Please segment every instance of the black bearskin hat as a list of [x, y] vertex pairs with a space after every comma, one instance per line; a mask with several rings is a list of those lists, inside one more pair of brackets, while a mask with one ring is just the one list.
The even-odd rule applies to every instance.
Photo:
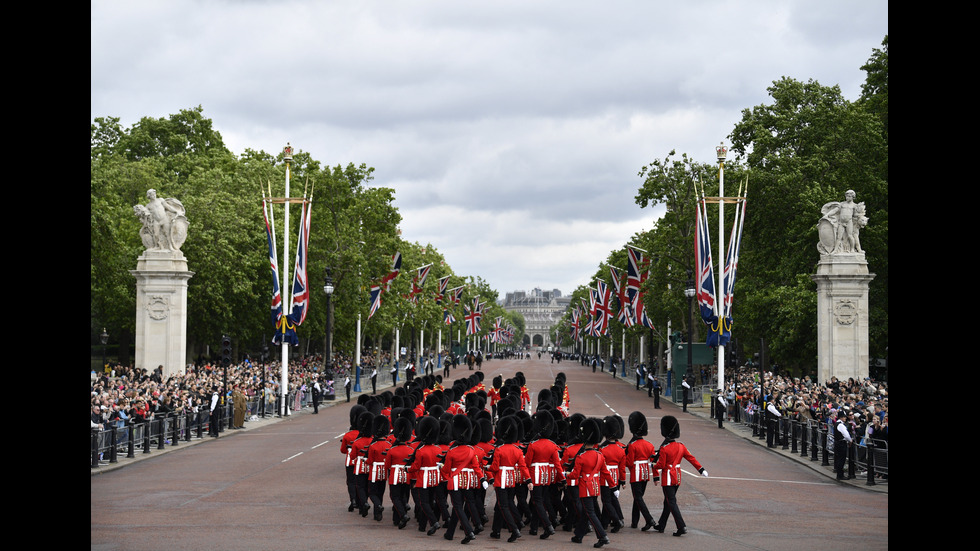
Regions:
[[674, 416], [666, 415], [661, 420], [661, 433], [665, 438], [674, 439], [678, 438], [680, 434], [680, 428], [678, 420]]
[[523, 372], [519, 371], [517, 372], [516, 372], [514, 377], [518, 382], [519, 386], [523, 386], [526, 384], [526, 380], [524, 375]]
[[648, 434], [648, 424], [645, 415], [639, 411], [634, 411], [629, 415], [628, 420], [630, 431], [634, 436], [643, 437]]
[[441, 428], [439, 420], [431, 416], [427, 415], [420, 418], [417, 423], [416, 430], [416, 436], [422, 443], [429, 444], [436, 444], [438, 440]]
[[471, 420], [465, 415], [461, 414], [453, 415], [452, 422], [452, 428], [453, 440], [461, 444], [469, 444], [472, 437], [473, 427]]
[[511, 444], [517, 442], [520, 435], [520, 422], [516, 416], [508, 415], [499, 419], [497, 423], [495, 435], [496, 439], [502, 443], [507, 444]]
[[447, 414], [448, 418], [444, 417], [440, 419], [440, 432], [438, 440], [438, 445], [448, 445], [452, 443], [453, 439], [453, 425], [451, 421], [452, 416]]
[[482, 418], [477, 421], [477, 425], [479, 429], [480, 436], [479, 437], [479, 442], [491, 442], [494, 437], [494, 430], [493, 425], [490, 419]]
[[388, 436], [390, 432], [390, 424], [388, 418], [383, 415], [376, 415], [373, 420], [372, 431], [372, 435], [374, 438], [381, 439]]
[[580, 432], [583, 444], [597, 444], [601, 442], [603, 434], [601, 420], [596, 418], [587, 418], [580, 424]]
[[403, 442], [407, 442], [412, 438], [413, 423], [410, 419], [403, 417], [399, 417], [394, 422], [393, 434], [398, 441]]
[[502, 385], [503, 379], [501, 375], [496, 375], [492, 380], [492, 387], [499, 390], [500, 389]]
[[621, 417], [617, 415], [611, 415], [603, 417], [603, 436], [610, 440], [618, 440], [622, 438], [624, 434], [624, 425]]
[[539, 391], [538, 396], [538, 404], [545, 402], [553, 405], [551, 401], [552, 399], [552, 391], [548, 388], [544, 388]]
[[552, 414], [548, 411], [544, 411], [542, 410], [535, 413], [532, 417], [532, 434], [536, 435], [537, 438], [551, 438], [554, 431], [555, 422]]
[[357, 429], [359, 432], [358, 438], [371, 437], [372, 433], [374, 414], [368, 411], [362, 411], [357, 420]]
[[350, 426], [351, 430], [358, 429], [357, 421], [361, 413], [368, 410], [365, 407], [359, 404], [354, 404], [356, 405], [352, 406], [349, 412], [349, 416]]

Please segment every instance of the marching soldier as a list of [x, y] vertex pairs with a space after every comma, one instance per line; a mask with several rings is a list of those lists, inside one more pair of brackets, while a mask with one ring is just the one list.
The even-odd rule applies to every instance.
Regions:
[[520, 513], [515, 502], [517, 483], [530, 480], [530, 475], [524, 459], [524, 455], [516, 443], [519, 437], [519, 421], [514, 415], [506, 415], [497, 422], [496, 437], [500, 445], [494, 449], [489, 474], [493, 476], [496, 499], [492, 529], [490, 537], [499, 540], [503, 521], [511, 532], [508, 542], [513, 542], [522, 536], [520, 532]]
[[418, 502], [422, 511], [419, 530], [424, 531], [426, 526], [430, 526], [427, 535], [432, 535], [441, 527], [438, 516], [433, 508], [434, 491], [441, 481], [440, 469], [438, 465], [439, 457], [443, 450], [438, 444], [441, 429], [439, 420], [429, 414], [419, 419], [416, 434], [421, 443], [414, 453], [405, 460], [412, 459], [409, 469], [409, 475], [414, 477], [416, 481], [416, 486], [419, 490], [419, 498]]
[[669, 516], [673, 516], [677, 529], [672, 535], [680, 536], [686, 533], [686, 525], [679, 510], [676, 499], [676, 493], [681, 481], [680, 460], [685, 459], [698, 470], [701, 475], [707, 477], [708, 473], [688, 450], [684, 444], [676, 441], [680, 434], [679, 423], [675, 417], [669, 415], [661, 418], [661, 434], [666, 438], [657, 453], [657, 458], [654, 468], [660, 481], [664, 496], [664, 507], [658, 525], [654, 527], [658, 532], [663, 533], [666, 527], [666, 522]]
[[616, 533], [624, 526], [622, 510], [618, 499], [621, 487], [625, 484], [625, 445], [620, 442], [624, 432], [624, 425], [621, 417], [616, 415], [603, 417], [603, 435], [607, 439], [598, 448], [603, 455], [609, 476], [600, 489], [600, 494], [602, 501], [602, 508], [600, 518], [604, 528], [612, 524], [611, 532]]
[[395, 441], [387, 451], [384, 464], [388, 474], [389, 496], [392, 503], [393, 513], [393, 522], [399, 529], [403, 529], [409, 521], [409, 517], [407, 513], [407, 505], [410, 494], [410, 488], [405, 459], [416, 450], [410, 444], [414, 422], [414, 416], [396, 416], [393, 425], [393, 433]]
[[384, 508], [382, 504], [389, 470], [385, 466], [385, 457], [391, 445], [389, 438], [390, 430], [390, 422], [386, 416], [380, 414], [375, 416], [372, 422], [372, 430], [373, 438], [367, 450], [367, 464], [370, 470], [369, 478], [368, 495], [374, 507], [374, 521], [381, 521]]
[[366, 517], [370, 508], [368, 501], [367, 491], [369, 470], [367, 459], [368, 447], [372, 441], [372, 433], [374, 414], [365, 408], [359, 415], [357, 419], [358, 436], [351, 444], [349, 453], [354, 465], [354, 475], [355, 503], [362, 517]]
[[362, 412], [367, 411], [363, 405], [355, 404], [350, 411], [350, 429], [343, 436], [341, 440], [341, 453], [345, 455], [345, 463], [347, 487], [350, 500], [348, 511], [351, 512], [356, 508], [356, 493], [354, 477], [354, 460], [350, 453], [351, 449], [351, 445], [358, 436], [360, 431], [357, 427], [357, 420]]
[[630, 485], [633, 498], [631, 528], [637, 528], [640, 515], [642, 515], [645, 521], [642, 531], [647, 531], [656, 526], [644, 500], [644, 496], [651, 472], [650, 458], [654, 456], [655, 446], [644, 438], [648, 433], [648, 425], [644, 414], [638, 411], [633, 411], [628, 418], [629, 427], [633, 436], [627, 445], [625, 451], [624, 461], [630, 472]]
[[551, 520], [557, 518], [551, 499], [551, 486], [565, 480], [564, 472], [561, 467], [558, 445], [551, 438], [554, 431], [554, 418], [549, 411], [539, 409], [532, 417], [532, 429], [533, 437], [525, 453], [525, 462], [532, 476], [532, 484], [531, 499], [535, 513], [530, 522], [530, 533], [534, 536], [539, 522], [544, 530], [539, 539], [546, 539], [555, 533]]
[[465, 534], [460, 543], [466, 544], [475, 538], [475, 528], [471, 522], [472, 504], [472, 495], [469, 491], [480, 485], [485, 478], [476, 450], [470, 444], [473, 430], [472, 421], [464, 414], [457, 414], [451, 419], [454, 441], [444, 457], [441, 475], [446, 481], [452, 505], [452, 512], [446, 526], [445, 539], [452, 540], [457, 523], [461, 526]]
[[576, 543], [582, 543], [583, 536], [587, 533], [587, 524], [590, 524], [598, 539], [593, 547], [599, 548], [610, 542], [600, 522], [596, 511], [597, 507], [597, 499], [600, 494], [600, 488], [604, 481], [609, 481], [609, 474], [606, 467], [603, 455], [595, 446], [602, 440], [602, 430], [600, 420], [593, 418], [588, 418], [582, 422], [580, 430], [583, 442], [581, 448], [573, 460], [574, 464], [571, 471], [566, 475], [570, 485], [576, 488], [582, 505], [582, 512], [575, 527], [574, 534], [571, 540]]

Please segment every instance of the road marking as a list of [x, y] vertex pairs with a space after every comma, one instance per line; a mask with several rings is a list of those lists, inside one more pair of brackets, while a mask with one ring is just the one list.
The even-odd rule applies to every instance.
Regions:
[[715, 476], [707, 477], [702, 476], [698, 473], [688, 471], [684, 469], [681, 469], [682, 472], [695, 477], [703, 479], [731, 480], [738, 481], [767, 482], [782, 483], [799, 484], [822, 485], [830, 485], [830, 483], [822, 482], [811, 482], [803, 481], [783, 480], [761, 479], [756, 479], [733, 477], [719, 477]]
[[325, 441], [312, 447], [311, 449], [315, 449], [321, 446], [329, 443], [329, 441]]
[[594, 394], [614, 415], [618, 415], [618, 413], [598, 394]]
[[298, 456], [303, 454], [305, 452], [300, 452], [283, 460], [282, 463], [286, 462]]

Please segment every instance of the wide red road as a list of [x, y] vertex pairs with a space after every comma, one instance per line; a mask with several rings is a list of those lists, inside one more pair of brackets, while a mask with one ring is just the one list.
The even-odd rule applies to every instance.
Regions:
[[[283, 549], [404, 550], [459, 549], [460, 530], [453, 542], [442, 539], [442, 530], [430, 537], [410, 526], [400, 531], [391, 524], [388, 499], [382, 523], [348, 512], [343, 461], [338, 438], [348, 429], [348, 404], [342, 401], [313, 415], [302, 414], [246, 431], [226, 431], [226, 436], [149, 458], [91, 478], [91, 550], [258, 550]], [[688, 535], [672, 538], [673, 519], [664, 534], [627, 528], [609, 536], [612, 543], [603, 549], [640, 550], [662, 545], [673, 550], [738, 549], [781, 550], [888, 549], [888, 495], [837, 484], [809, 468], [749, 442], [703, 418], [683, 413], [668, 400], [661, 400], [662, 409], [656, 410], [645, 392], [635, 390], [633, 384], [567, 361], [556, 364], [534, 358], [529, 360], [494, 360], [483, 364], [487, 385], [497, 373], [506, 377], [523, 370], [535, 404], [537, 391], [551, 384], [559, 371], [566, 373], [572, 411], [599, 417], [615, 413], [626, 419], [633, 410], [644, 411], [650, 426], [650, 440], [659, 445], [659, 418], [670, 413], [681, 420], [681, 438], [711, 475], [703, 478], [687, 462], [678, 500], [688, 526]], [[583, 549], [595, 542], [594, 534], [587, 535], [582, 546], [570, 542], [571, 533], [560, 531], [548, 541], [526, 534], [517, 543], [489, 539], [487, 529], [468, 545], [483, 549]], [[646, 498], [655, 519], [661, 510], [661, 488], [649, 486]], [[628, 524], [632, 500], [628, 486], [619, 496]], [[472, 372], [459, 368], [450, 377], [466, 377]], [[494, 499], [488, 496], [488, 514]]]

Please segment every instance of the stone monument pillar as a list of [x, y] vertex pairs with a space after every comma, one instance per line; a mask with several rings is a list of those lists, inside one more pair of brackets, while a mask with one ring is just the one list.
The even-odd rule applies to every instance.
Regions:
[[847, 190], [845, 202], [829, 202], [822, 207], [823, 216], [817, 224], [819, 239], [817, 247], [821, 255], [816, 274], [811, 276], [817, 287], [817, 319], [818, 359], [817, 382], [822, 384], [834, 377], [846, 381], [850, 376], [859, 381], [869, 375], [869, 318], [868, 287], [875, 274], [869, 272], [864, 251], [860, 248], [859, 230], [867, 224], [864, 203], [853, 203], [855, 192]]
[[183, 206], [177, 199], [159, 199], [153, 189], [147, 191], [148, 205], [134, 205], [134, 211], [143, 224], [140, 233], [146, 251], [138, 258], [136, 270], [129, 271], [137, 279], [135, 367], [151, 372], [159, 366], [163, 366], [163, 377], [184, 373], [186, 361], [187, 290], [188, 281], [194, 274], [187, 269], [187, 261], [179, 249], [186, 238], [188, 225]]

